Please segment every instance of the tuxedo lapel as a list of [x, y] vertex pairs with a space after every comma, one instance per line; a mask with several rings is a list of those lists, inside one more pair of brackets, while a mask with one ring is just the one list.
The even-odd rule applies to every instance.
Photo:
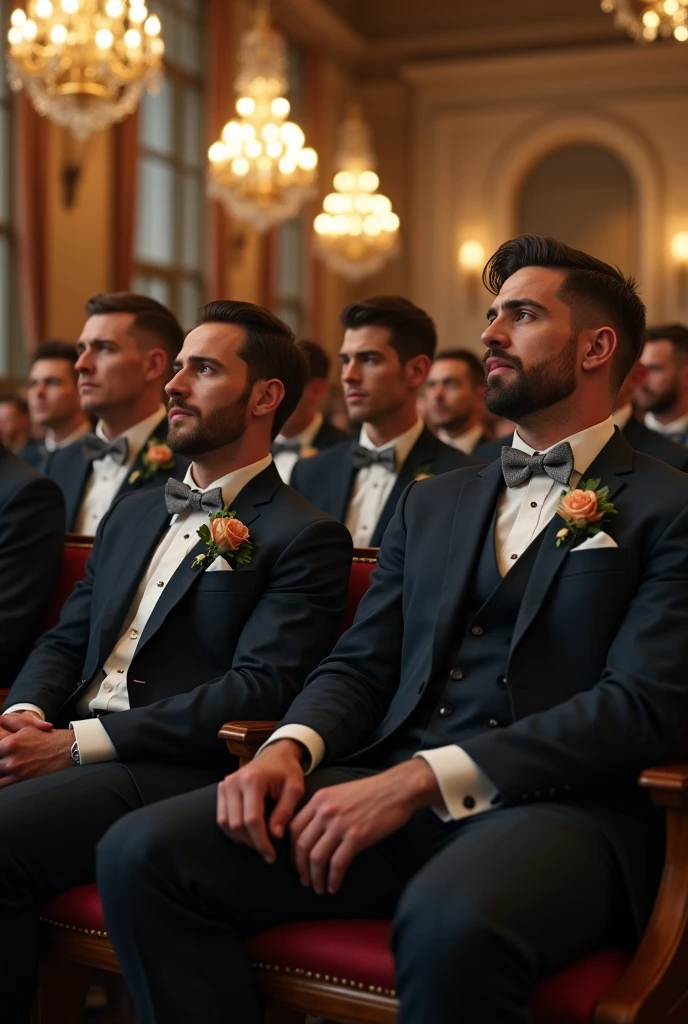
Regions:
[[69, 463], [66, 467], [67, 472], [61, 475], [59, 482], [66, 494], [66, 521], [68, 525], [68, 530], [73, 531], [75, 527], [77, 518], [89, 478], [92, 472], [92, 463], [86, 460], [82, 442], [78, 442], [74, 447], [74, 451], [69, 453]]
[[[564, 542], [557, 548], [556, 533], [565, 526], [562, 518], [556, 514], [544, 530], [542, 540], [526, 588], [512, 638], [511, 653], [520, 641], [538, 613], [556, 576], [573, 547], [583, 539]], [[584, 480], [600, 478], [600, 485], [609, 487], [609, 501], [613, 502], [615, 497], [625, 485], [623, 475], [632, 471], [633, 451], [617, 429], [614, 435], [583, 475]]]
[[[185, 595], [194, 582], [200, 578], [204, 570], [199, 568], [191, 568], [195, 558], [206, 551], [206, 543], [200, 539], [197, 544], [185, 557], [164, 589], [151, 614], [141, 636], [137, 650], [140, 650], [161, 626], [170, 612]], [[283, 486], [273, 462], [267, 468], [245, 486], [232, 504], [237, 519], [247, 526], [254, 524], [261, 516], [261, 507], [269, 503], [278, 489]], [[251, 529], [251, 541], [260, 544], [260, 537]], [[239, 568], [234, 571], [243, 571]]]
[[380, 515], [371, 539], [371, 546], [376, 547], [380, 546], [383, 534], [393, 515], [399, 500], [404, 490], [415, 478], [417, 472], [422, 471], [432, 475], [432, 467], [437, 449], [437, 439], [425, 426], [418, 439], [410, 452], [401, 469]]
[[446, 549], [445, 566], [433, 644], [433, 662], [431, 676], [435, 674], [453, 637], [461, 606], [467, 592], [474, 566], [484, 544], [492, 542], [488, 530], [504, 481], [500, 463], [491, 463], [476, 476], [463, 482], [458, 496], [448, 548]]

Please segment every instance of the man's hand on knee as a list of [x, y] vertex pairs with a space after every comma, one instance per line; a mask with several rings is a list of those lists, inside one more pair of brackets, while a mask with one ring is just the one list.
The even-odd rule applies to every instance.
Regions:
[[[0, 740], [0, 789], [18, 782], [50, 774], [75, 765], [71, 757], [71, 749], [75, 736], [70, 730], [54, 729], [32, 716], [20, 716], [32, 718], [32, 724], [36, 722], [44, 728], [21, 726], [15, 729], [16, 722], [11, 723], [12, 728], [3, 734]], [[16, 719], [20, 715], [1, 716], [5, 719]]]
[[[304, 773], [302, 765], [303, 748], [295, 741], [284, 739], [269, 745], [250, 763], [224, 779], [218, 786], [217, 821], [221, 829], [235, 841], [253, 847], [269, 864], [274, 862], [276, 853], [271, 839], [281, 839], [304, 792]], [[267, 823], [265, 802], [269, 797], [275, 805]]]

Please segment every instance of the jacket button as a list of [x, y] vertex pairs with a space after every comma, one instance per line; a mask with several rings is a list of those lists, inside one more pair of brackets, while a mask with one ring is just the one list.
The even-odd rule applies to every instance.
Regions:
[[498, 677], [497, 676], [496, 684], [501, 688], [505, 688], [507, 684], [507, 677], [503, 675]]
[[417, 691], [421, 695], [425, 687], [425, 681], [424, 681], [419, 684]]
[[463, 669], [459, 667], [456, 667], [451, 670], [450, 674], [450, 678], [454, 681], [459, 681], [464, 679], [466, 674]]
[[448, 704], [442, 704], [439, 708], [439, 712], [440, 716], [445, 717], [449, 716], [452, 711], [452, 707]]
[[487, 721], [487, 726], [490, 728], [494, 728], [499, 727], [500, 723], [499, 722], [496, 718], [489, 718]]
[[475, 806], [475, 799], [470, 795], [463, 798], [463, 804], [464, 808], [468, 810], [472, 810]]
[[484, 635], [484, 630], [481, 626], [477, 625], [471, 627], [471, 635], [478, 637]]

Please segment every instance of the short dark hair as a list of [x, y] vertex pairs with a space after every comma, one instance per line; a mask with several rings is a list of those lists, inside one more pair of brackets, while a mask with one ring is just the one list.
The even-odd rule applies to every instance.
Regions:
[[644, 336], [644, 342], [648, 342], [662, 340], [668, 340], [672, 345], [676, 353], [683, 359], [688, 359], [688, 328], [680, 323], [672, 323], [664, 325], [650, 326], [646, 329]]
[[390, 343], [396, 351], [402, 364], [419, 355], [426, 355], [432, 359], [436, 350], [437, 336], [434, 322], [426, 312], [405, 298], [398, 296], [377, 296], [349, 304], [343, 310], [340, 316], [340, 322], [344, 328], [354, 330], [368, 326], [379, 326], [388, 328], [391, 334]]
[[615, 330], [619, 343], [614, 363], [615, 371], [615, 385], [619, 387], [638, 358], [642, 349], [646, 312], [633, 277], [625, 278], [620, 270], [588, 254], [573, 248], [554, 238], [527, 234], [503, 243], [486, 264], [482, 275], [484, 285], [489, 292], [497, 295], [506, 280], [519, 270], [528, 267], [542, 267], [565, 271], [565, 276], [557, 295], [571, 308], [573, 328], [578, 331], [608, 322]]
[[457, 360], [463, 362], [467, 365], [469, 376], [473, 385], [477, 387], [481, 386], [485, 384], [485, 370], [483, 362], [470, 350], [458, 348], [439, 351], [436, 355], [434, 362], [445, 359]]
[[8, 394], [0, 395], [0, 404], [10, 404], [14, 406], [16, 410], [29, 417], [29, 409], [26, 400], [16, 395]]
[[256, 380], [276, 378], [284, 384], [285, 395], [275, 413], [272, 432], [274, 438], [296, 407], [302, 395], [308, 374], [307, 360], [297, 344], [292, 330], [283, 321], [261, 306], [248, 302], [232, 300], [215, 300], [201, 307], [198, 312], [197, 323], [220, 323], [235, 324], [245, 329], [246, 337], [237, 354], [247, 363], [249, 384], [253, 384]]
[[328, 379], [330, 368], [330, 359], [324, 348], [316, 342], [308, 339], [302, 339], [297, 341], [297, 346], [304, 355], [307, 363], [308, 371], [307, 382], [316, 379]]
[[78, 358], [78, 353], [74, 344], [63, 340], [55, 339], [51, 339], [39, 344], [34, 351], [31, 360], [31, 367], [38, 361], [45, 359], [54, 359], [63, 360], [70, 363], [73, 370]]
[[112, 293], [98, 293], [90, 297], [84, 306], [87, 317], [116, 313], [128, 313], [134, 315], [132, 328], [155, 336], [167, 353], [170, 367], [180, 350], [184, 340], [184, 333], [178, 321], [172, 312], [160, 302], [148, 296], [131, 292], [116, 292]]

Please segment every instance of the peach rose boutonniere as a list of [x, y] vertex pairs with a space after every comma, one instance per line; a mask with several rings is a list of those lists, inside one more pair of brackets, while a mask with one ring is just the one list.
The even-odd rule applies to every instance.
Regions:
[[591, 536], [602, 531], [601, 523], [604, 518], [618, 514], [614, 504], [608, 501], [609, 487], [600, 487], [600, 479], [591, 479], [587, 481], [581, 480], [577, 488], [572, 488], [567, 492], [563, 492], [556, 513], [564, 519], [566, 526], [556, 534], [556, 546], [558, 547], [570, 538], [581, 537], [587, 535]]
[[141, 452], [140, 457], [142, 468], [133, 471], [128, 478], [129, 485], [136, 486], [154, 479], [161, 470], [170, 472], [174, 467], [174, 455], [168, 445], [153, 437], [148, 442], [145, 451]]
[[192, 563], [193, 568], [206, 568], [218, 557], [223, 557], [231, 567], [251, 564], [254, 548], [248, 528], [236, 517], [235, 511], [224, 508], [210, 515], [208, 524], [203, 524], [197, 531], [200, 538], [206, 543], [207, 551], [197, 556]]
[[418, 467], [414, 474], [414, 481], [420, 481], [434, 477], [431, 464], [427, 464]]

